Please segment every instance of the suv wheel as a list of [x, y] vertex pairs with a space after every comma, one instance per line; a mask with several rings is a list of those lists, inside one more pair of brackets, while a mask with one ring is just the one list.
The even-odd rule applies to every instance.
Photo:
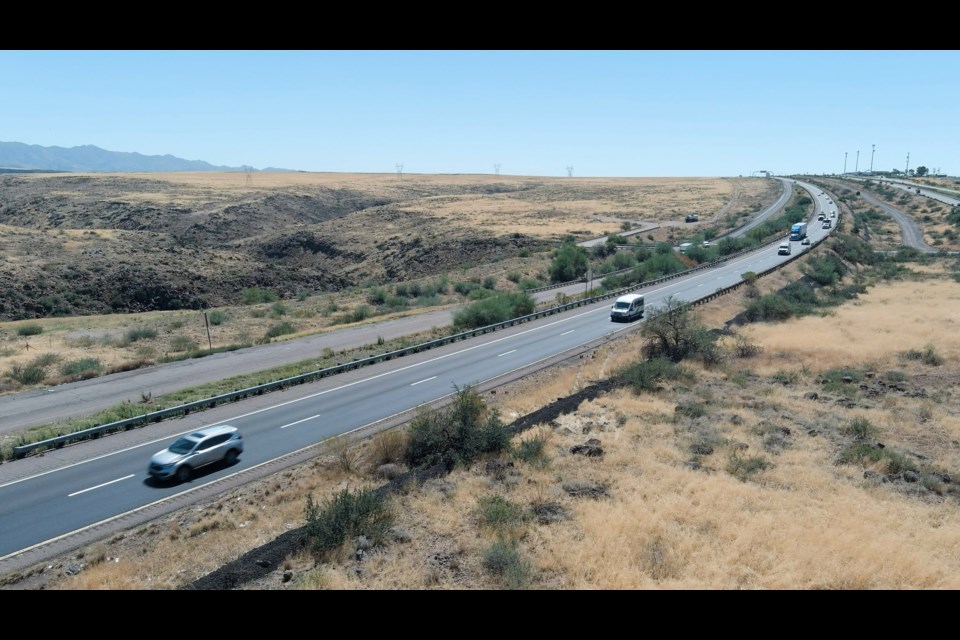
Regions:
[[226, 452], [224, 457], [224, 461], [225, 465], [230, 466], [234, 465], [238, 459], [238, 455], [236, 449], [231, 449]]
[[187, 465], [183, 465], [177, 469], [176, 478], [178, 482], [183, 483], [189, 481], [191, 474], [191, 469]]

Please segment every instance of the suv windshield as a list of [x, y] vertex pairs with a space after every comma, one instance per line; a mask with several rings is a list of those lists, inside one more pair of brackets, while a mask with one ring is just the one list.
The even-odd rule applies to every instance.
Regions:
[[169, 449], [172, 453], [181, 454], [185, 454], [191, 452], [194, 448], [196, 444], [196, 441], [183, 437], [172, 444]]

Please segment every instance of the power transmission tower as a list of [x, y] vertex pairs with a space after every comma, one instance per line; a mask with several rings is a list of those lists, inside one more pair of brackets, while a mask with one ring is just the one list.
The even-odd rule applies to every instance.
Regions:
[[909, 158], [910, 156], [909, 151], [906, 158], [906, 166], [905, 175], [909, 175]]
[[858, 149], [857, 153], [855, 167], [855, 173], [858, 173], [859, 153], [860, 153]]
[[568, 165], [566, 168], [568, 177], [572, 177], [574, 168], [572, 165]]
[[846, 173], [847, 163], [847, 158], [848, 152], [845, 152], [844, 167], [843, 171], [843, 175], [847, 174]]
[[875, 148], [875, 144], [872, 144], [871, 161], [870, 168], [870, 172], [872, 176], [873, 171], [873, 167]]
[[396, 166], [397, 173], [398, 175], [398, 179], [402, 179], [403, 166], [405, 166], [401, 163], [397, 163]]
[[496, 163], [494, 164], [495, 174], [498, 178], [500, 174], [500, 163]]
[[252, 167], [244, 164], [243, 169], [245, 173], [245, 186], [248, 187], [252, 186]]

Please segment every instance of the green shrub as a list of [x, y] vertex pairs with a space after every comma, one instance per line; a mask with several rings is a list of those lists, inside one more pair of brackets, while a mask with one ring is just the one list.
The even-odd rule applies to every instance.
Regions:
[[208, 317], [210, 324], [217, 326], [221, 325], [226, 319], [226, 315], [223, 311], [216, 310], [209, 312]]
[[267, 311], [264, 309], [257, 308], [259, 309], [252, 309], [250, 312], [250, 316], [254, 318], [261, 318], [266, 317]]
[[7, 374], [9, 377], [24, 385], [32, 385], [41, 383], [46, 377], [46, 368], [32, 363], [18, 363], [12, 365]]
[[876, 463], [883, 467], [884, 472], [895, 474], [907, 471], [917, 471], [916, 465], [900, 453], [888, 448], [865, 443], [861, 443], [852, 446], [844, 450], [840, 456], [840, 461], [847, 464], [854, 463], [865, 465], [869, 463]]
[[538, 288], [542, 285], [540, 282], [534, 279], [530, 278], [522, 278], [518, 284], [518, 288], [522, 290], [526, 290]]
[[269, 328], [265, 334], [266, 339], [270, 339], [284, 335], [294, 334], [297, 330], [289, 323], [285, 323], [274, 325]]
[[515, 284], [519, 283], [522, 277], [520, 273], [516, 272], [511, 272], [506, 276], [507, 280]]
[[27, 336], [38, 335], [42, 333], [43, 329], [41, 325], [37, 324], [26, 324], [17, 327], [16, 331], [17, 335], [22, 336]]
[[771, 463], [761, 456], [743, 457], [736, 453], [730, 456], [726, 469], [729, 473], [744, 482], [753, 475], [770, 467]]
[[482, 286], [484, 289], [493, 290], [496, 288], [496, 278], [493, 276], [486, 276], [482, 282]]
[[856, 417], [846, 426], [846, 431], [856, 439], [861, 440], [866, 440], [876, 435], [877, 431], [876, 427], [866, 418], [862, 417]]
[[521, 258], [525, 258], [530, 257], [531, 253], [530, 249], [524, 248], [523, 248], [518, 251], [517, 257]]
[[338, 548], [348, 539], [363, 535], [375, 545], [381, 545], [394, 522], [394, 517], [384, 496], [372, 491], [354, 491], [343, 489], [320, 505], [315, 503], [311, 494], [307, 498], [305, 535], [312, 551], [322, 558]]
[[584, 248], [576, 245], [575, 241], [572, 239], [563, 243], [557, 251], [549, 268], [551, 282], [557, 283], [573, 281], [585, 275], [589, 265], [589, 255]]
[[36, 355], [31, 362], [31, 364], [45, 368], [57, 363], [63, 359], [60, 355], [48, 352], [47, 352]]
[[504, 451], [509, 448], [510, 436], [500, 419], [498, 412], [487, 407], [482, 398], [469, 386], [457, 391], [451, 405], [444, 409], [421, 413], [411, 423], [405, 459], [412, 466], [428, 466], [441, 463], [451, 469], [455, 464], [470, 462], [484, 453]]
[[285, 304], [281, 301], [275, 301], [271, 306], [271, 314], [275, 317], [284, 316], [287, 312], [287, 308]]
[[145, 339], [152, 339], [157, 336], [157, 332], [154, 328], [140, 327], [135, 327], [126, 331], [124, 335], [127, 342], [134, 342]]
[[278, 296], [274, 292], [264, 289], [254, 287], [243, 289], [241, 294], [242, 296], [243, 304], [247, 305], [273, 302], [278, 300]]
[[488, 298], [474, 303], [454, 313], [454, 328], [460, 331], [494, 324], [532, 313], [536, 307], [535, 299], [528, 294], [521, 292], [509, 292], [500, 291], [492, 292]]
[[176, 320], [171, 322], [168, 326], [168, 330], [172, 330], [171, 331], [179, 329], [183, 327], [185, 323], [181, 320]]
[[501, 539], [496, 542], [483, 552], [482, 566], [489, 573], [502, 579], [506, 589], [523, 589], [529, 584], [532, 572], [529, 564], [521, 558], [515, 546]]
[[[371, 290], [367, 296], [367, 302], [374, 305], [383, 305], [386, 299], [387, 293], [384, 289], [378, 287]], [[407, 287], [404, 285], [398, 285], [396, 289], [398, 296], [407, 296]]]
[[691, 402], [689, 403], [683, 403], [676, 405], [674, 411], [676, 416], [684, 416], [692, 418], [697, 418], [706, 415], [706, 408], [703, 404]]
[[504, 531], [516, 528], [523, 520], [523, 511], [521, 506], [498, 495], [478, 497], [478, 511], [481, 524], [499, 531]]
[[296, 297], [298, 301], [302, 302], [306, 301], [310, 294], [309, 290], [301, 289], [297, 291]]
[[922, 351], [912, 350], [903, 353], [902, 356], [905, 359], [917, 360], [929, 366], [940, 366], [944, 363], [943, 357], [936, 353], [934, 346], [928, 343]]
[[97, 374], [102, 371], [103, 366], [99, 359], [95, 358], [83, 358], [64, 363], [60, 368], [60, 374], [66, 377], [79, 376], [90, 373]]
[[198, 350], [198, 344], [193, 340], [186, 336], [175, 336], [170, 343], [171, 350], [175, 352], [188, 352]]
[[519, 460], [531, 464], [541, 466], [545, 465], [549, 460], [546, 454], [546, 445], [553, 433], [548, 430], [540, 430], [535, 434], [520, 441], [513, 451], [513, 456]]

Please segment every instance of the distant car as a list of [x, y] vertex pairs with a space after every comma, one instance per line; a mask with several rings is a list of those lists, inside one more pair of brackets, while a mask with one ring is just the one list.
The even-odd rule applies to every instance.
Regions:
[[148, 474], [159, 480], [175, 479], [179, 482], [186, 482], [191, 478], [195, 470], [217, 462], [223, 462], [227, 465], [233, 465], [245, 447], [242, 436], [237, 428], [229, 425], [220, 425], [199, 430], [181, 437], [168, 447], [152, 456], [148, 468]]
[[694, 222], [698, 222], [698, 215], [696, 214], [688, 214], [685, 218], [685, 222], [690, 223]]
[[804, 245], [810, 245], [811, 243], [810, 239], [809, 237], [805, 237], [802, 241], [801, 244]]
[[825, 214], [822, 213], [818, 215], [818, 221], [823, 221], [825, 218]]
[[709, 240], [705, 240], [704, 242], [703, 240], [703, 247], [709, 247], [711, 246], [711, 242]]

